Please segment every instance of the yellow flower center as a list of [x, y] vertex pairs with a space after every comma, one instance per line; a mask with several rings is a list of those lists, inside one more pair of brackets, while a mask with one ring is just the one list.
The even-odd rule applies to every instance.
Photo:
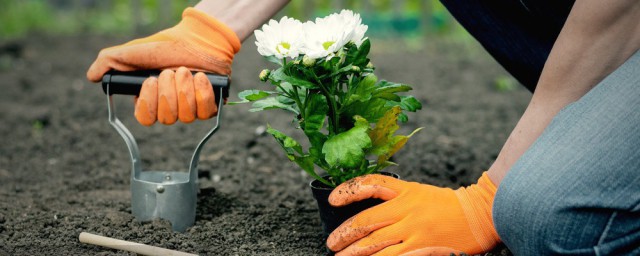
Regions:
[[330, 46], [331, 47], [335, 42], [333, 41], [326, 41], [328, 42], [324, 42], [322, 45], [325, 50], [328, 50]]
[[281, 48], [284, 52], [284, 50], [289, 50], [290, 48], [290, 44], [286, 42], [282, 42], [276, 46], [276, 51], [281, 54], [283, 54], [283, 51], [282, 53]]

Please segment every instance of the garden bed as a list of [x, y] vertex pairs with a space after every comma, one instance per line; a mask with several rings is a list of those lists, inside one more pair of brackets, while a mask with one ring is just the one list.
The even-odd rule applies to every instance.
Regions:
[[[317, 207], [308, 186], [311, 179], [294, 164], [289, 162], [273, 138], [264, 132], [267, 122], [288, 134], [297, 134], [292, 127], [279, 127], [290, 121], [288, 115], [279, 111], [248, 113], [249, 105], [226, 106], [223, 110], [221, 129], [203, 149], [200, 164], [200, 189], [195, 226], [182, 233], [172, 232], [169, 223], [161, 220], [145, 223], [136, 222], [131, 214], [129, 183], [131, 163], [124, 142], [108, 123], [106, 99], [99, 86], [85, 80], [85, 71], [101, 48], [123, 42], [125, 38], [86, 36], [51, 37], [32, 36], [11, 47], [10, 42], [0, 42], [0, 121], [0, 255], [35, 255], [45, 253], [55, 255], [128, 255], [124, 252], [79, 243], [78, 234], [86, 232], [172, 249], [205, 255], [319, 255], [325, 253]], [[490, 164], [526, 106], [531, 94], [521, 87], [507, 91], [497, 91], [494, 79], [508, 74], [475, 43], [453, 44], [442, 41], [426, 41], [422, 49], [384, 49], [400, 45], [372, 40], [372, 58], [378, 77], [413, 85], [412, 95], [422, 101], [425, 109], [409, 115], [409, 123], [398, 133], [405, 134], [421, 126], [426, 128], [414, 136], [394, 160], [403, 165], [387, 169], [399, 174], [402, 179], [452, 187], [474, 183]], [[199, 140], [214, 122], [208, 121], [185, 125], [142, 127], [132, 118], [132, 97], [121, 96], [116, 99], [118, 115], [139, 141], [144, 169], [165, 170], [186, 170], [190, 155]], [[258, 81], [258, 71], [269, 65], [256, 51], [251, 37], [235, 60], [231, 94], [234, 101], [239, 91], [265, 85]], [[507, 249], [498, 248], [491, 255], [510, 255]]]

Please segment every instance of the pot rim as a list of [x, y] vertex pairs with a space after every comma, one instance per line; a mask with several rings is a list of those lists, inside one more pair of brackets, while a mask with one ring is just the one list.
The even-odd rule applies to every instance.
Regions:
[[[335, 187], [328, 187], [327, 185], [316, 179], [312, 179], [309, 183], [309, 186], [313, 189], [321, 190], [325, 190], [329, 191], [335, 189]], [[376, 174], [380, 174], [394, 177], [395, 178], [400, 179], [400, 175], [396, 173], [387, 171], [381, 171]], [[330, 180], [331, 176], [327, 174], [328, 175], [324, 175], [321, 177]], [[316, 184], [313, 183], [315, 182]]]

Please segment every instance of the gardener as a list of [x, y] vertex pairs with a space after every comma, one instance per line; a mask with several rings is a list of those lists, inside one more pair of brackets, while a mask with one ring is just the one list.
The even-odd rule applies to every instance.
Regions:
[[[327, 242], [328, 248], [349, 255], [371, 254], [377, 252], [387, 255], [397, 255], [408, 252], [418, 254], [479, 253], [488, 251], [502, 241], [517, 255], [573, 254], [578, 255], [640, 255], [640, 104], [640, 2], [636, 0], [603, 1], [599, 0], [566, 1], [469, 1], [441, 0], [458, 20], [512, 75], [533, 92], [530, 103], [491, 167], [481, 176], [476, 184], [455, 190], [393, 179], [378, 175], [363, 176], [339, 186], [329, 199], [333, 205], [342, 205], [369, 197], [382, 198], [388, 202], [365, 211], [347, 221], [332, 233]], [[241, 42], [286, 4], [285, 0], [252, 1], [246, 0], [206, 0], [184, 11], [182, 21], [174, 27], [145, 38], [103, 50], [87, 73], [89, 80], [97, 82], [107, 70], [167, 69], [158, 77], [145, 80], [135, 108], [135, 116], [141, 124], [185, 122], [209, 118], [217, 113], [211, 88], [201, 72], [193, 77], [189, 70], [230, 74], [233, 55], [239, 51]]]

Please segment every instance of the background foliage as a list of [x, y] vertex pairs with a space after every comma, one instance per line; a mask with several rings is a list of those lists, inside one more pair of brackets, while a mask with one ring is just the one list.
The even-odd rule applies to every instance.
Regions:
[[[173, 25], [179, 20], [181, 12], [186, 6], [193, 6], [198, 0], [4, 0], [0, 0], [0, 41], [23, 37], [33, 33], [71, 34], [82, 33], [108, 34], [117, 33], [145, 33]], [[465, 32], [454, 20], [438, 0], [374, 0], [368, 1], [346, 0], [293, 0], [277, 17], [285, 15], [303, 20], [325, 15], [347, 7], [361, 14], [365, 24], [369, 25], [368, 35], [372, 37], [393, 38], [400, 37], [411, 40], [419, 39], [433, 35], [441, 35], [463, 38], [467, 37]]]
[[[14, 41], [35, 34], [66, 35], [82, 34], [117, 35], [127, 37], [146, 35], [171, 26], [179, 21], [182, 10], [187, 6], [194, 6], [200, 0], [0, 0], [0, 52]], [[455, 44], [465, 50], [478, 49], [475, 41], [455, 20], [438, 0], [292, 0], [275, 18], [287, 15], [304, 21], [332, 13], [344, 8], [351, 9], [362, 15], [364, 24], [369, 26], [367, 36], [376, 39], [377, 50], [390, 51], [396, 49], [419, 49], [430, 46], [430, 40], [440, 40]], [[517, 82], [509, 76], [495, 77], [494, 86], [499, 91], [511, 91]], [[9, 65], [6, 59], [0, 56], [0, 70]]]

